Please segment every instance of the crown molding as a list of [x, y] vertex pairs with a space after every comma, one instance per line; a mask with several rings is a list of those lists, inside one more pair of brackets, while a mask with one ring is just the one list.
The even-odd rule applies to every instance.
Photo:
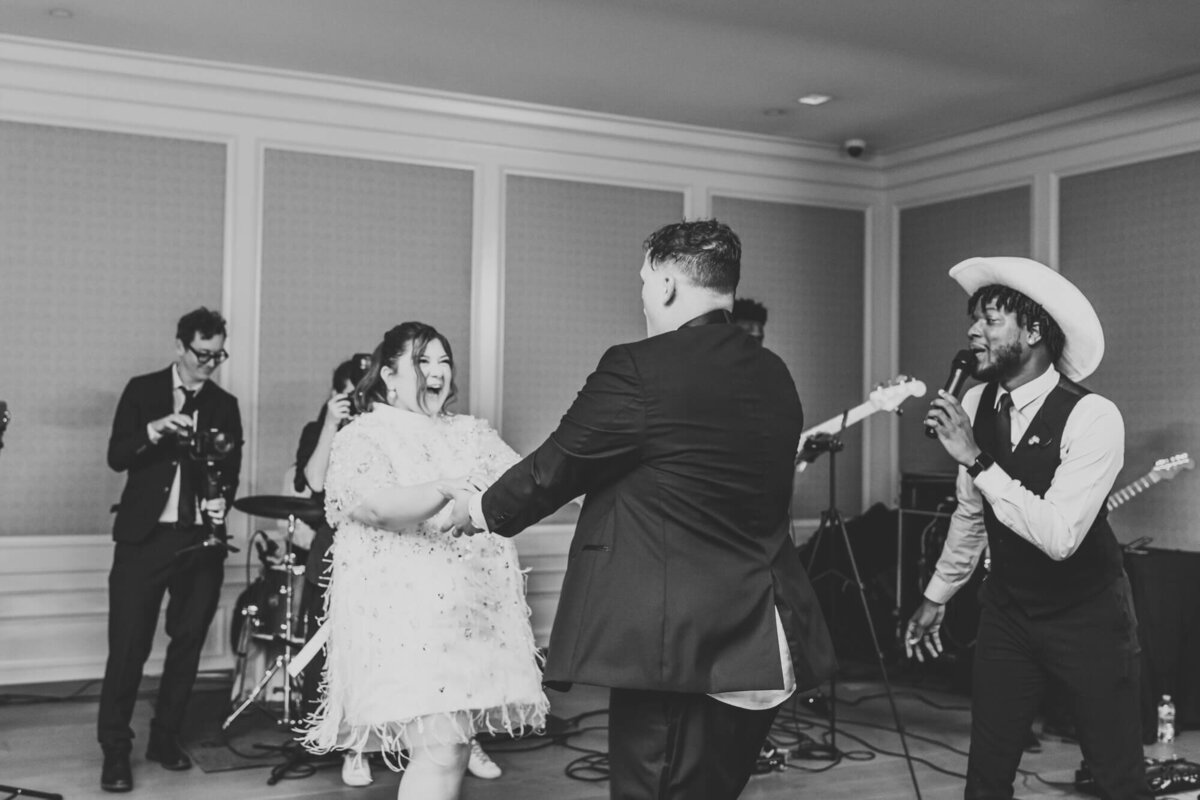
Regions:
[[1195, 73], [1134, 90], [934, 142], [880, 154], [879, 163], [888, 175], [885, 184], [888, 190], [897, 190], [918, 182], [970, 172], [982, 165], [992, 168], [1013, 162], [1051, 156], [1094, 144], [1200, 122], [1200, 73]]
[[875, 187], [879, 179], [875, 167], [846, 161], [835, 145], [677, 124], [326, 75], [201, 60], [0, 34], [0, 89], [31, 90], [83, 99], [138, 103], [293, 123], [310, 123], [419, 136], [435, 136], [444, 141], [489, 147], [501, 142], [543, 152], [627, 159], [631, 145], [656, 164], [692, 167], [702, 162], [706, 169], [865, 188]]

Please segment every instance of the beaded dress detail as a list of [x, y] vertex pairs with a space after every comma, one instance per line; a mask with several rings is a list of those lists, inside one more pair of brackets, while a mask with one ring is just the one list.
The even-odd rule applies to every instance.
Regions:
[[492, 480], [520, 458], [485, 421], [464, 415], [432, 417], [379, 404], [335, 435], [326, 482], [326, 513], [336, 530], [326, 611], [330, 632], [320, 708], [305, 722], [304, 743], [314, 753], [346, 748], [359, 752], [381, 750], [395, 768], [399, 753], [417, 743], [469, 742], [477, 731], [516, 733], [543, 728], [549, 704], [544, 694], [517, 552], [512, 540], [489, 533], [458, 537], [439, 529], [450, 513], [449, 504], [433, 517], [392, 532], [354, 522], [348, 515], [368, 495], [382, 488], [416, 485], [443, 478], [482, 474]]

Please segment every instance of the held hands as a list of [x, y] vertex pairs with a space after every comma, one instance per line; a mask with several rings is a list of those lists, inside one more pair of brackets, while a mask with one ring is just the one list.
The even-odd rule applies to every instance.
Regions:
[[932, 402], [924, 423], [934, 429], [947, 453], [959, 463], [963, 465], [971, 465], [982, 450], [975, 443], [971, 422], [968, 416], [958, 400], [952, 394], [940, 389], [938, 395]]
[[945, 605], [924, 599], [909, 621], [905, 633], [905, 649], [907, 657], [916, 659], [920, 662], [924, 661], [923, 645], [930, 658], [936, 658], [944, 651], [940, 638], [940, 627], [945, 614]]
[[483, 491], [491, 484], [484, 476], [477, 474], [464, 478], [445, 481], [439, 486], [439, 490], [452, 504], [450, 516], [442, 525], [443, 532], [453, 530], [454, 536], [473, 535], [483, 530], [473, 524], [470, 517], [470, 500], [477, 493]]

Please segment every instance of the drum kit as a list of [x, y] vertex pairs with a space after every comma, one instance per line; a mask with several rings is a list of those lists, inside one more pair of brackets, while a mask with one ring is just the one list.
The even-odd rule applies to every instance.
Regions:
[[[274, 542], [258, 549], [261, 565], [259, 577], [246, 588], [238, 599], [231, 627], [232, 645], [237, 658], [230, 702], [236, 707], [221, 725], [226, 730], [241, 714], [254, 705], [275, 716], [268, 707], [268, 688], [277, 677], [282, 683], [282, 709], [276, 718], [280, 726], [289, 727], [300, 718], [297, 710], [299, 694], [288, 671], [293, 651], [305, 645], [305, 618], [301, 603], [305, 569], [303, 551], [294, 544], [297, 521], [315, 528], [322, 524], [324, 511], [319, 502], [305, 497], [260, 495], [241, 498], [233, 503], [234, 508], [255, 517], [287, 521], [282, 554]], [[256, 661], [262, 662], [262, 673], [252, 689], [246, 690]]]

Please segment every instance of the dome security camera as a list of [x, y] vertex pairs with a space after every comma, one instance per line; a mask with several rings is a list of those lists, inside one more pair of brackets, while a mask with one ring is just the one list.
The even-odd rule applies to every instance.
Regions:
[[843, 145], [843, 150], [847, 156], [857, 159], [863, 157], [867, 148], [866, 142], [862, 139], [858, 138], [852, 138], [845, 141]]

